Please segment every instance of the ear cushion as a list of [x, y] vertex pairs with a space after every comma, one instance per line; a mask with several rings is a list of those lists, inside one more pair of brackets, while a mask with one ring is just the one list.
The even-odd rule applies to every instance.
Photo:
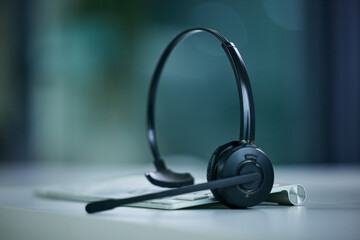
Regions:
[[[211, 181], [216, 180], [217, 165], [220, 159], [222, 159], [222, 155], [225, 153], [230, 152], [232, 152], [228, 150], [234, 149], [236, 147], [240, 146], [240, 143], [237, 141], [232, 141], [220, 146], [215, 150], [210, 159], [207, 170], [207, 182]], [[223, 200], [221, 196], [216, 190], [216, 189], [211, 190], [211, 191], [216, 199], [218, 200], [222, 203], [226, 205], [226, 203], [224, 199]]]
[[215, 167], [217, 163], [220, 158], [220, 155], [224, 153], [226, 151], [232, 148], [236, 147], [240, 145], [239, 141], [232, 141], [218, 147], [214, 152], [211, 157], [208, 164], [207, 171], [207, 181], [211, 181], [216, 179], [216, 167]]

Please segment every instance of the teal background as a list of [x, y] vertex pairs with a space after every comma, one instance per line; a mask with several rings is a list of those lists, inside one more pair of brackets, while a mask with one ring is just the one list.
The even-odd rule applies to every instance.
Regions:
[[[256, 142], [271, 158], [275, 164], [337, 163], [359, 163], [360, 114], [359, 83], [359, 18], [358, 1], [316, 1], [280, 0], [258, 1], [148, 1], [134, 0], [130, 1], [36, 0], [17, 0], [1, 2], [0, 45], [0, 162], [30, 162], [68, 164], [74, 163], [97, 164], [132, 162], [148, 162], [152, 160], [147, 142], [145, 120], [147, 92], [155, 65], [168, 42], [183, 30], [194, 27], [209, 27], [221, 32], [238, 47], [247, 67], [254, 93], [256, 114]], [[206, 34], [197, 34], [186, 41], [175, 50], [167, 64], [160, 83], [156, 115], [160, 150], [164, 155], [187, 154], [207, 160], [217, 146], [237, 138], [239, 134], [239, 106], [234, 77], [225, 55], [216, 39]]]

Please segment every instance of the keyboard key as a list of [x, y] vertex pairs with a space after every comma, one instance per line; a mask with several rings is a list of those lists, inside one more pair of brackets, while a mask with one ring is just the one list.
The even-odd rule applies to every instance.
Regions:
[[177, 196], [172, 199], [181, 200], [191, 201], [198, 200], [208, 198], [208, 195], [206, 194], [195, 194], [191, 193], [193, 194], [186, 194]]
[[147, 202], [158, 204], [167, 204], [165, 205], [171, 204], [175, 204], [183, 202], [175, 199], [171, 199], [165, 198], [167, 199], [158, 199], [150, 200]]

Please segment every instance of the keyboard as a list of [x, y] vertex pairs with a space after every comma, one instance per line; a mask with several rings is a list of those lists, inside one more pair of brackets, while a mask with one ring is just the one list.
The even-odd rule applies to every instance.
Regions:
[[[51, 186], [39, 188], [35, 190], [35, 194], [38, 196], [47, 198], [74, 201], [88, 202], [112, 198], [126, 198], [166, 190], [166, 189], [155, 186], [148, 182], [144, 176], [137, 175], [107, 179], [95, 182], [77, 184], [62, 186]], [[210, 190], [203, 191], [191, 193], [170, 197], [145, 201], [127, 205], [131, 207], [138, 207], [171, 210], [181, 209], [186, 208], [216, 203], [219, 202], [215, 199]], [[287, 205], [299, 205], [303, 204], [306, 198], [306, 192], [304, 187], [299, 184], [274, 184], [270, 194], [265, 203], [271, 203]]]

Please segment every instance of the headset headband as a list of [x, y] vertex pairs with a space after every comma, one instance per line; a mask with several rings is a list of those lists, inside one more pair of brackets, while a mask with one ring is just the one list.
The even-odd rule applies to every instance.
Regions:
[[244, 62], [239, 52], [233, 43], [229, 42], [225, 37], [218, 32], [214, 30], [206, 28], [194, 28], [185, 31], [176, 36], [167, 47], [163, 53], [158, 63], [152, 78], [148, 97], [147, 120], [147, 135], [151, 150], [154, 157], [154, 162], [157, 169], [158, 170], [166, 168], [159, 151], [156, 138], [154, 114], [155, 108], [156, 92], [162, 70], [168, 57], [177, 44], [189, 36], [199, 32], [208, 32], [217, 38], [221, 43], [221, 45], [231, 63], [236, 79], [240, 105], [240, 111], [241, 115], [240, 124], [240, 135], [239, 140], [241, 144], [253, 144], [255, 135], [255, 117], [253, 97], [249, 79]]

